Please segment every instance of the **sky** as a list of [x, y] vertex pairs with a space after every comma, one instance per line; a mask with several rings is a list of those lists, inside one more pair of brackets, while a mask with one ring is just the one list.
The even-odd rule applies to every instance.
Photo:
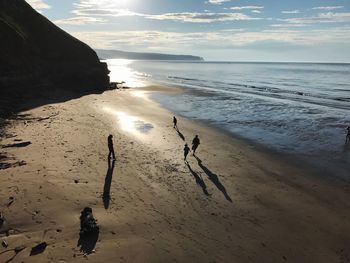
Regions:
[[96, 49], [112, 49], [128, 51], [166, 53], [177, 54], [187, 54], [200, 56], [209, 61], [255, 61], [314, 62], [350, 62], [350, 0], [26, 0], [34, 8], [64, 30]]

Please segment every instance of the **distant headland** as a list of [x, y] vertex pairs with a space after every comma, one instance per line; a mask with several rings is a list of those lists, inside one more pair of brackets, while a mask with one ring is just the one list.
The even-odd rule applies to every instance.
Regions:
[[205, 59], [202, 57], [190, 55], [179, 55], [171, 54], [153, 53], [133, 52], [129, 52], [117, 50], [113, 50], [95, 49], [96, 52], [101, 59], [124, 59], [145, 60], [185, 60], [202, 61]]

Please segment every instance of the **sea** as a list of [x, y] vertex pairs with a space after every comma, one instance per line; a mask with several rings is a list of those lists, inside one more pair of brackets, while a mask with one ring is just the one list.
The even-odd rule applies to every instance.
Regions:
[[344, 179], [350, 180], [350, 145], [345, 146], [346, 127], [350, 125], [350, 64], [324, 63], [290, 63], [236, 62], [184, 61], [140, 61], [109, 59], [107, 62], [111, 71], [111, 81], [126, 81], [125, 85], [136, 89], [150, 82], [171, 86], [181, 87], [184, 92], [176, 93], [159, 93], [152, 95], [153, 99], [177, 115], [205, 122], [235, 136], [254, 142], [273, 151], [284, 153], [295, 156], [302, 162], [309, 162], [319, 167], [324, 173]]

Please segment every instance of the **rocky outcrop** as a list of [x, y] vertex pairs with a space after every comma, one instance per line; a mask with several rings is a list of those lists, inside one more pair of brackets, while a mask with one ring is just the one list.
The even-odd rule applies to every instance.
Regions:
[[23, 0], [0, 0], [0, 103], [7, 102], [7, 109], [0, 109], [0, 114], [9, 110], [12, 106], [9, 102], [16, 100], [23, 96], [27, 99], [38, 92], [49, 92], [52, 90], [67, 90], [78, 92], [103, 91], [109, 84], [108, 70], [106, 64], [100, 62], [95, 52], [88, 46], [70, 35], [56, 26], [42, 15], [37, 12], [28, 4]]

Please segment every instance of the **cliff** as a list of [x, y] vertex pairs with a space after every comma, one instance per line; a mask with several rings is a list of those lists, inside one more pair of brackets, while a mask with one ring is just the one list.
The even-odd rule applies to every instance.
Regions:
[[202, 57], [189, 55], [177, 55], [171, 54], [151, 53], [129, 52], [122, 51], [118, 50], [108, 50], [96, 49], [96, 51], [99, 57], [105, 59], [109, 59], [113, 58], [124, 59], [146, 60], [187, 60], [200, 61], [204, 60]]
[[2, 104], [0, 114], [5, 113], [15, 106], [16, 102], [22, 97], [29, 98], [33, 96], [37, 93], [48, 92], [52, 90], [66, 90], [78, 92], [102, 91], [108, 86], [109, 81], [107, 65], [100, 62], [95, 52], [88, 46], [62, 30], [36, 11], [28, 4], [23, 0], [0, 0], [0, 104], [8, 103], [5, 110]]

